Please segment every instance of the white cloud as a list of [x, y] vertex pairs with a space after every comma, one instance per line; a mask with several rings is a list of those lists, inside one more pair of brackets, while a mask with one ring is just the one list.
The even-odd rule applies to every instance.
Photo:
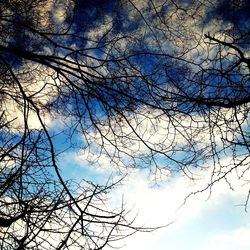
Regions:
[[[55, 72], [35, 63], [26, 63], [15, 73], [20, 85], [19, 87], [16, 82], [6, 84], [2, 86], [3, 94], [1, 102], [1, 107], [4, 112], [4, 117], [6, 121], [12, 121], [10, 124], [10, 128], [12, 132], [17, 132], [23, 129], [25, 125], [24, 125], [27, 120], [29, 129], [42, 129], [41, 122], [38, 117], [40, 116], [43, 123], [47, 125], [52, 122], [52, 118], [50, 112], [43, 107], [50, 101], [58, 94], [58, 89], [59, 83], [57, 79], [53, 77]], [[30, 101], [24, 99], [23, 95], [20, 90], [20, 86], [21, 86], [23, 92], [25, 93], [26, 97], [30, 99], [40, 111], [39, 115], [37, 113]]]
[[67, 15], [67, 11], [72, 11], [74, 6], [74, 1], [70, 0], [59, 1], [57, 0], [47, 0], [46, 2], [42, 1], [40, 4], [37, 0], [36, 6], [36, 10], [39, 14], [39, 19], [37, 20], [42, 27], [40, 28], [45, 28], [45, 29], [49, 28], [51, 32], [52, 31], [51, 29], [55, 24], [58, 25], [62, 24], [64, 22]]
[[107, 15], [104, 18], [103, 23], [102, 23], [98, 25], [94, 28], [88, 32], [88, 37], [90, 40], [98, 42], [98, 40], [109, 32], [112, 27], [112, 17]]
[[[210, 119], [208, 122], [207, 117], [182, 115], [166, 115], [156, 111], [144, 108], [146, 109], [137, 109], [135, 114], [126, 113], [124, 117], [114, 116], [113, 118], [99, 124], [99, 130], [92, 131], [85, 135], [90, 146], [87, 150], [79, 152], [79, 157], [83, 160], [96, 163], [103, 169], [117, 168], [124, 169], [137, 166], [149, 167], [159, 180], [161, 171], [164, 179], [172, 174], [170, 173], [176, 170], [177, 165], [174, 161], [175, 158], [180, 161], [184, 160], [188, 155], [190, 160], [193, 155], [204, 162], [199, 164], [206, 169], [208, 164], [214, 165], [210, 161], [213, 157], [210, 150], [217, 150], [218, 153], [221, 148], [226, 148], [230, 141], [240, 136], [240, 132], [235, 115], [234, 110], [221, 109], [210, 113]], [[233, 165], [241, 164], [239, 154], [235, 155], [235, 161], [231, 158], [226, 162], [220, 160], [232, 152], [228, 150], [227, 152], [220, 151], [219, 159], [214, 158], [216, 163], [214, 171], [213, 179], [218, 178], [231, 169]], [[237, 117], [244, 125], [247, 121], [244, 117], [244, 110], [238, 113]], [[183, 170], [188, 174], [187, 169], [191, 167], [188, 164]], [[246, 164], [247, 159], [242, 163]], [[173, 157], [170, 161], [168, 157]], [[221, 165], [216, 164], [220, 161]], [[143, 160], [147, 158], [148, 162]], [[223, 172], [219, 170], [223, 168]], [[194, 151], [197, 153], [195, 156]], [[223, 141], [224, 139], [229, 141]]]
[[203, 249], [206, 250], [212, 250], [210, 249], [217, 250], [233, 250], [237, 249], [244, 250], [248, 250], [250, 247], [250, 236], [249, 238], [250, 230], [250, 224], [247, 225], [228, 232], [216, 235], [214, 235], [210, 238], [206, 244]]
[[[138, 171], [128, 177], [124, 185], [116, 191], [115, 196], [118, 200], [122, 193], [128, 208], [133, 206], [135, 214], [138, 210], [137, 224], [147, 226], [157, 226], [167, 224], [174, 221], [174, 223], [165, 228], [157, 230], [153, 233], [139, 233], [126, 239], [123, 243], [119, 242], [116, 245], [123, 246], [123, 250], [143, 249], [148, 250], [154, 249], [161, 250], [169, 249], [174, 250], [187, 249], [185, 250], [212, 249], [220, 250], [229, 249], [249, 249], [250, 245], [249, 234], [250, 230], [249, 215], [244, 212], [244, 207], [236, 206], [244, 201], [248, 187], [242, 188], [241, 183], [235, 179], [238, 184], [233, 191], [229, 189], [222, 183], [216, 186], [213, 191], [212, 196], [207, 201], [208, 192], [198, 194], [190, 198], [184, 206], [180, 206], [187, 194], [197, 189], [197, 186], [192, 184], [190, 180], [185, 177], [179, 177], [159, 187], [152, 187], [149, 183], [145, 172]], [[204, 179], [196, 184], [203, 185], [207, 183]]]
[[58, 5], [56, 9], [55, 7], [54, 14], [54, 19], [56, 22], [57, 23], [63, 23], [64, 19], [65, 21], [66, 15], [66, 10], [64, 5], [59, 5], [59, 7]]

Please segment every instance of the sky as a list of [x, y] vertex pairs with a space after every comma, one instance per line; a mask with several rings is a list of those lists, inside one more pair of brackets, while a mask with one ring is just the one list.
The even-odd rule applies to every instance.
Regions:
[[[218, 183], [212, 190], [211, 194], [207, 191], [190, 196], [184, 204], [185, 198], [192, 192], [196, 191], [207, 183], [209, 178], [207, 172], [200, 176], [200, 180], [195, 183], [184, 176], [179, 175], [166, 181], [156, 184], [147, 170], [132, 170], [123, 181], [122, 185], [117, 186], [110, 194], [111, 200], [111, 206], [118, 207], [121, 203], [121, 199], [123, 199], [128, 210], [132, 209], [129, 218], [136, 216], [136, 224], [140, 226], [151, 227], [165, 226], [162, 228], [158, 229], [153, 232], [136, 233], [123, 240], [116, 242], [113, 246], [126, 250], [142, 249], [149, 250], [153, 249], [158, 250], [163, 250], [167, 249], [172, 250], [197, 250], [201, 249], [210, 250], [233, 250], [237, 249], [246, 250], [250, 248], [250, 216], [244, 205], [248, 191], [247, 185], [240, 181], [233, 175], [230, 180], [232, 185], [231, 190], [225, 182]], [[88, 166], [81, 157], [81, 154], [73, 153], [67, 154], [63, 158], [64, 165], [63, 170], [68, 176], [77, 177], [84, 176], [84, 178], [100, 183], [105, 183], [111, 174], [115, 175], [115, 172], [107, 171], [106, 167], [100, 167]], [[112, 249], [107, 246], [103, 249]], [[69, 166], [66, 162], [70, 162]]]
[[138, 178], [135, 178], [126, 190], [129, 201], [134, 200], [138, 207], [139, 211], [139, 217], [147, 222], [156, 223], [165, 223], [170, 222], [174, 219], [174, 223], [152, 234], [136, 235], [128, 240], [124, 249], [128, 250], [138, 248], [149, 250], [154, 249], [160, 250], [167, 249], [175, 250], [184, 249], [191, 250], [206, 249], [227, 250], [240, 249], [244, 250], [250, 247], [249, 233], [250, 231], [249, 214], [244, 212], [243, 207], [236, 206], [244, 200], [240, 189], [234, 192], [226, 191], [222, 187], [215, 188], [214, 192], [208, 201], [204, 195], [193, 197], [186, 204], [179, 208], [178, 207], [190, 186], [183, 180], [176, 180], [173, 184], [169, 183], [164, 185], [160, 188], [156, 189], [149, 188], [145, 180], [137, 182]]
[[[229, 176], [232, 187], [225, 182], [218, 182], [213, 188], [211, 194], [206, 191], [190, 196], [183, 205], [186, 197], [191, 193], [203, 188], [209, 181], [209, 172], [199, 173], [199, 180], [194, 182], [184, 176], [177, 174], [160, 182], [155, 183], [152, 175], [146, 170], [137, 170], [125, 171], [127, 175], [120, 185], [111, 192], [111, 204], [115, 207], [120, 204], [123, 197], [128, 209], [132, 208], [131, 218], [137, 214], [136, 223], [150, 227], [168, 225], [151, 233], [137, 233], [113, 245], [125, 250], [143, 249], [148, 250], [183, 250], [233, 250], [237, 249], [244, 250], [250, 249], [250, 215], [243, 205], [246, 200], [248, 189], [244, 182], [237, 179], [236, 174]], [[90, 165], [86, 158], [94, 157], [95, 151], [89, 157], [83, 150], [67, 152], [61, 156], [61, 166], [63, 175], [67, 178], [92, 180], [98, 183], [105, 183], [110, 176], [116, 176], [117, 172], [115, 168], [110, 167], [110, 161], [104, 156], [100, 157], [99, 164]], [[117, 23], [119, 18], [111, 15], [114, 5], [105, 4], [100, 1], [79, 1], [76, 10], [76, 29], [86, 29], [89, 38], [93, 39], [104, 34], [110, 27], [110, 23]], [[216, 8], [208, 12], [203, 18], [207, 30], [211, 29], [215, 32], [218, 27], [213, 27], [213, 16], [221, 17], [221, 26], [227, 27], [228, 23], [242, 24], [242, 19], [247, 18], [246, 12], [238, 13], [231, 9], [226, 13], [227, 1], [222, 1]], [[128, 29], [136, 29], [136, 23], [139, 19], [136, 13], [127, 16], [135, 25]], [[146, 7], [146, 1], [136, 0], [134, 5], [140, 10]], [[121, 31], [127, 25], [123, 23], [116, 28]], [[162, 49], [170, 50], [161, 43]], [[189, 54], [190, 59], [197, 55]], [[195, 33], [198, 27], [192, 27]], [[162, 135], [165, 131], [157, 131]], [[96, 22], [97, 26], [90, 24]], [[109, 249], [108, 245], [105, 249]]]
[[[113, 141], [118, 148], [131, 156], [150, 155], [149, 150], [135, 135], [129, 126], [121, 119], [117, 125], [118, 118], [108, 120], [108, 126], [112, 126], [112, 131], [103, 125], [103, 115], [96, 101], [87, 100], [92, 104], [94, 117], [99, 121], [107, 139], [104, 143], [107, 152], [103, 154], [99, 148], [103, 141], [92, 129], [93, 124], [88, 128], [90, 120], [87, 114], [83, 112], [86, 116], [82, 123], [91, 145], [87, 150], [82, 149], [87, 145], [83, 135], [80, 131], [70, 139], [80, 147], [73, 147], [60, 154], [58, 160], [62, 176], [66, 179], [73, 179], [80, 182], [82, 179], [105, 185], [109, 178], [118, 179], [124, 177], [120, 184], [110, 191], [110, 199], [107, 205], [112, 208], [119, 207], [124, 200], [126, 210], [131, 210], [128, 216], [131, 220], [135, 217], [135, 225], [147, 227], [162, 227], [154, 231], [146, 233], [139, 232], [118, 242], [114, 242], [112, 246], [127, 250], [141, 249], [148, 250], [200, 250], [245, 250], [250, 249], [250, 218], [248, 206], [244, 206], [249, 192], [248, 183], [250, 179], [249, 171], [244, 172], [244, 168], [238, 172], [233, 170], [225, 179], [214, 184], [211, 190], [207, 189], [201, 192], [211, 181], [211, 174], [214, 170], [212, 162], [205, 162], [204, 171], [193, 169], [197, 180], [192, 180], [180, 172], [171, 172], [169, 168], [175, 169], [176, 165], [169, 165], [167, 158], [156, 157], [159, 167], [163, 169], [163, 175], [139, 160], [140, 168], [124, 168], [125, 163], [130, 163], [130, 159], [115, 149], [108, 140]], [[136, 39], [143, 35], [143, 48], [149, 49], [150, 45], [153, 52], [158, 45], [162, 53], [174, 53], [174, 44], [179, 41], [169, 39], [168, 44], [163, 38], [163, 32], [153, 31], [146, 27], [142, 28], [142, 18], [136, 8], [144, 11], [146, 17], [153, 22], [154, 18], [147, 14], [147, 3], [151, 1], [134, 0], [134, 8], [126, 6], [125, 19], [121, 21], [121, 16], [113, 15], [114, 7], [119, 1], [114, 1], [114, 5], [99, 1], [84, 1], [76, 1], [75, 21], [71, 30], [87, 37], [86, 41], [74, 40], [65, 42], [71, 43], [72, 48], [77, 47], [87, 48], [86, 57], [81, 63], [97, 67], [95, 73], [105, 76], [106, 67], [100, 67], [98, 59], [102, 59], [106, 52], [110, 56], [108, 51], [109, 45], [105, 49], [99, 46], [113, 35], [124, 35], [132, 33]], [[171, 125], [169, 117], [161, 118], [159, 113], [146, 108], [138, 107], [134, 116], [124, 112], [128, 119], [142, 138], [151, 145], [168, 150], [172, 144], [178, 152], [185, 144], [186, 129], [191, 124], [194, 130], [199, 129], [205, 122], [198, 122], [200, 118], [198, 114], [181, 121], [175, 119]], [[223, 10], [227, 4], [224, 0], [212, 10], [201, 9], [206, 14], [202, 18], [204, 32], [212, 29], [216, 34], [217, 39], [223, 37], [221, 30], [226, 29], [231, 25], [248, 25], [243, 22], [248, 16], [248, 12], [243, 10], [234, 13], [232, 9], [226, 14]], [[26, 66], [29, 71], [32, 67], [38, 68], [37, 72], [33, 68], [36, 90], [30, 80], [24, 83], [26, 93], [37, 91], [37, 96], [38, 103], [46, 105], [55, 97], [52, 93], [57, 87], [52, 84], [60, 84], [53, 77], [52, 73], [41, 68], [42, 75], [38, 66], [34, 63]], [[147, 57], [132, 59], [128, 62], [142, 68], [140, 73], [150, 73], [157, 66], [162, 68], [164, 61], [160, 58], [151, 58], [152, 65], [148, 63]], [[185, 59], [200, 63], [206, 55], [206, 43], [203, 39], [195, 49], [185, 53]], [[63, 121], [57, 120], [50, 114], [45, 113], [43, 118], [51, 134], [62, 131], [67, 123], [67, 118]], [[60, 4], [56, 7], [48, 4], [47, 8], [52, 13], [53, 19], [58, 26], [62, 25], [65, 20], [65, 10], [64, 5]], [[5, 104], [8, 111], [9, 120], [16, 116], [21, 116], [13, 123], [18, 129], [23, 120], [22, 114], [14, 106], [15, 100]], [[193, 25], [191, 14], [182, 27], [184, 32], [189, 31], [185, 36], [190, 37], [201, 32], [201, 27]], [[55, 148], [62, 151], [71, 146], [62, 133], [53, 138]], [[130, 48], [129, 39], [117, 39], [114, 48], [114, 56]], [[231, 166], [232, 156], [226, 154], [230, 151], [225, 150], [220, 159], [221, 166], [216, 165], [215, 171], [222, 166]], [[159, 12], [174, 19], [183, 14], [177, 11], [165, 9], [159, 5]], [[30, 111], [29, 120], [29, 129], [36, 129], [40, 123], [35, 114]], [[191, 141], [197, 145], [202, 145], [203, 141], [209, 140], [209, 136], [204, 128], [205, 133], [198, 135]], [[212, 131], [230, 139], [230, 133], [222, 126]], [[235, 60], [236, 51], [228, 50], [225, 58]], [[163, 79], [154, 74], [150, 80], [160, 83], [163, 87]], [[221, 114], [228, 119], [233, 116], [233, 112], [221, 110]], [[186, 153], [175, 154], [174, 159], [182, 160], [186, 159]], [[114, 160], [121, 159], [123, 163], [111, 162], [107, 155], [108, 151]], [[66, 107], [63, 111], [69, 109], [69, 117], [74, 109], [73, 104]], [[58, 49], [55, 45], [54, 52], [60, 56], [65, 51]], [[212, 46], [208, 56], [212, 57], [217, 53]], [[193, 46], [194, 41], [181, 41], [187, 46]], [[178, 23], [170, 27], [174, 33]], [[141, 44], [135, 45], [135, 49], [141, 50]], [[46, 47], [46, 53], [51, 53], [50, 47]], [[173, 69], [170, 73], [180, 77]], [[222, 143], [215, 140], [219, 149]], [[183, 1], [184, 6], [188, 6], [188, 1]], [[97, 49], [90, 49], [98, 43]], [[245, 178], [239, 178], [241, 171]], [[215, 16], [220, 17], [220, 21], [213, 18]], [[138, 98], [144, 93], [139, 91]], [[109, 245], [103, 249], [110, 250]], [[70, 0], [64, 3], [70, 4]], [[84, 105], [79, 106], [84, 109]], [[41, 81], [36, 80], [40, 77]]]

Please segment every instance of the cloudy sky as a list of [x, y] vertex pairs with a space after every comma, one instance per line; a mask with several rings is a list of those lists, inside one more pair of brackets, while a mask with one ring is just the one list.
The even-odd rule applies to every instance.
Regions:
[[174, 223], [165, 228], [157, 231], [152, 234], [146, 234], [136, 235], [127, 240], [126, 245], [124, 249], [131, 250], [136, 248], [161, 250], [166, 249], [177, 250], [182, 249], [193, 250], [204, 249], [208, 250], [213, 249], [218, 250], [249, 249], [250, 245], [249, 235], [250, 231], [249, 214], [245, 212], [243, 207], [237, 205], [244, 203], [244, 196], [242, 192], [242, 188], [238, 186], [234, 192], [229, 190], [225, 187], [217, 187], [208, 201], [206, 195], [197, 195], [189, 199], [185, 205], [179, 208], [179, 207], [188, 191], [192, 189], [187, 181], [178, 178], [169, 183], [165, 184], [159, 188], [150, 188], [143, 177], [136, 175], [125, 188], [125, 196], [130, 201], [134, 201], [140, 212], [139, 215], [140, 220], [153, 223], [168, 223], [175, 219]]
[[[179, 174], [166, 179], [161, 182], [155, 183], [154, 178], [147, 170], [130, 170], [127, 176], [123, 181], [123, 185], [119, 186], [111, 193], [112, 199], [112, 203], [119, 206], [122, 196], [128, 208], [132, 208], [132, 212], [131, 217], [137, 213], [137, 221], [138, 225], [153, 226], [169, 225], [150, 233], [138, 233], [116, 244], [124, 250], [142, 249], [147, 250], [179, 250], [183, 249], [188, 250], [197, 250], [201, 249], [208, 250], [233, 250], [238, 249], [245, 250], [250, 248], [250, 217], [248, 212], [244, 205], [248, 192], [248, 188], [244, 181], [246, 181], [250, 175], [245, 175], [244, 180], [239, 181], [235, 172], [229, 178], [230, 185], [225, 182], [219, 182], [212, 188], [211, 193], [207, 190], [189, 197], [184, 205], [184, 200], [189, 194], [198, 190], [202, 190], [209, 182], [210, 175], [209, 166], [207, 172], [197, 173], [199, 177], [195, 182]], [[96, 182], [103, 183], [108, 179], [110, 175], [115, 175], [115, 169], [109, 166], [113, 164], [104, 156], [99, 157], [99, 165], [90, 166], [85, 158], [93, 158], [96, 152], [87, 155], [82, 151], [78, 151], [64, 154], [62, 167], [65, 171], [65, 177], [70, 173], [75, 178], [80, 178], [80, 176]], [[239, 23], [242, 21], [234, 15], [228, 14], [222, 10], [227, 8], [225, 1], [222, 1], [216, 11], [212, 11], [202, 10], [210, 14], [202, 16], [207, 24], [204, 26], [205, 32], [211, 30], [215, 32], [225, 26], [225, 29], [231, 23]], [[103, 24], [90, 29], [87, 35], [92, 39], [103, 35], [110, 27], [111, 22], [114, 21], [114, 16], [109, 15], [112, 5], [104, 5], [107, 14], [101, 23]], [[90, 4], [88, 0], [78, 6], [79, 13], [84, 10], [89, 15], [88, 20], [96, 17], [96, 13], [89, 12], [89, 8], [95, 9], [95, 1]], [[132, 2], [139, 10], [147, 9], [147, 1], [136, 0]], [[164, 133], [164, 129], [157, 129], [158, 134], [153, 134], [153, 142], [157, 144]], [[137, 20], [139, 14], [133, 7], [128, 17], [132, 21]], [[192, 21], [187, 17], [186, 23], [190, 22], [189, 27], [195, 33], [200, 31], [197, 26], [192, 26]], [[220, 15], [220, 25], [217, 25], [213, 15]], [[196, 58], [197, 54], [188, 53], [187, 58]], [[203, 43], [199, 43], [200, 50], [207, 46]], [[126, 48], [127, 44], [121, 43], [121, 48]], [[162, 48], [164, 48], [164, 43], [160, 40]], [[148, 129], [145, 137], [147, 137], [150, 130]], [[138, 148], [142, 148], [141, 144]]]
[[[104, 185], [111, 179], [123, 178], [120, 184], [111, 190], [107, 208], [120, 207], [123, 201], [127, 211], [131, 210], [128, 219], [136, 217], [134, 225], [161, 228], [149, 233], [137, 233], [112, 245], [125, 250], [143, 249], [148, 250], [200, 250], [243, 250], [250, 249], [250, 216], [248, 212], [247, 199], [249, 193], [248, 144], [241, 138], [248, 133], [247, 107], [237, 110], [241, 113], [236, 115], [236, 109], [211, 108], [199, 106], [199, 95], [221, 101], [248, 96], [249, 72], [246, 62], [242, 63], [248, 53], [243, 36], [239, 54], [239, 49], [221, 44], [232, 41], [231, 33], [234, 27], [243, 25], [247, 14], [241, 8], [237, 13], [233, 9], [234, 4], [226, 5], [226, 1], [209, 1], [209, 4], [198, 4], [199, 1], [176, 1], [182, 8], [177, 6], [174, 1], [146, 1], [141, 0], [125, 1], [122, 6], [119, 1], [75, 1], [75, 9], [71, 8], [71, 0], [50, 2], [39, 9], [42, 31], [54, 26], [54, 32], [68, 30], [70, 35], [64, 42], [62, 33], [58, 36], [51, 35], [48, 44], [42, 45], [34, 38], [34, 34], [22, 46], [26, 49], [38, 47], [53, 63], [48, 68], [39, 61], [30, 63], [13, 62], [13, 68], [19, 73], [22, 87], [29, 97], [34, 99], [42, 112], [41, 119], [36, 109], [28, 109], [27, 121], [25, 116], [26, 102], [21, 110], [16, 99], [11, 97], [20, 91], [14, 89], [4, 103], [7, 120], [13, 120], [10, 133], [18, 134], [28, 123], [30, 131], [47, 127], [57, 152], [63, 152], [57, 157], [63, 178], [79, 181], [85, 180]], [[197, 103], [180, 99], [179, 88], [184, 97], [197, 93]], [[15, 48], [26, 31], [19, 36], [15, 30], [16, 37], [12, 42]], [[74, 18], [71, 26], [67, 26], [67, 10]], [[240, 83], [245, 93], [234, 94], [238, 88], [235, 83]], [[243, 141], [247, 147], [238, 149], [233, 145]], [[193, 171], [192, 178], [188, 178], [181, 170]], [[70, 77], [61, 79], [58, 75], [68, 72]], [[207, 40], [205, 36], [211, 31], [214, 35]], [[7, 34], [5, 44], [12, 44]], [[221, 84], [225, 84], [226, 90], [221, 92]], [[138, 55], [145, 52], [149, 52], [145, 57]], [[227, 72], [229, 78], [221, 80]], [[58, 66], [57, 71], [53, 71], [54, 64]], [[223, 11], [227, 6], [229, 10], [227, 14]], [[118, 6], [123, 7], [118, 11], [114, 10]], [[216, 76], [218, 70], [223, 76]], [[205, 188], [212, 182], [212, 188]], [[199, 83], [204, 80], [204, 87]], [[203, 90], [196, 92], [197, 87]], [[9, 86], [5, 87], [8, 94]], [[23, 96], [19, 97], [22, 104]], [[54, 42], [50, 44], [52, 37]], [[182, 72], [186, 69], [186, 75]]]
[[[199, 180], [194, 182], [184, 176], [178, 175], [169, 179], [156, 184], [147, 170], [134, 170], [129, 172], [127, 176], [120, 185], [111, 192], [111, 206], [118, 207], [124, 199], [127, 209], [131, 209], [130, 218], [137, 216], [136, 225], [148, 227], [168, 225], [151, 233], [137, 233], [121, 241], [114, 243], [114, 246], [120, 247], [125, 250], [143, 249], [148, 250], [163, 250], [167, 249], [174, 250], [197, 250], [201, 249], [210, 250], [233, 250], [237, 249], [246, 250], [250, 248], [250, 216], [244, 205], [248, 191], [247, 185], [237, 179], [236, 175], [232, 175], [230, 181], [231, 187], [225, 182], [221, 182], [214, 186], [211, 193], [207, 191], [190, 196], [184, 205], [185, 198], [191, 193], [204, 188], [209, 180], [209, 172], [199, 173]], [[111, 175], [115, 176], [116, 173], [109, 170], [103, 165], [98, 167], [87, 165], [81, 154], [73, 152], [67, 153], [62, 157], [62, 166], [65, 176], [76, 178], [83, 178], [104, 184]]]

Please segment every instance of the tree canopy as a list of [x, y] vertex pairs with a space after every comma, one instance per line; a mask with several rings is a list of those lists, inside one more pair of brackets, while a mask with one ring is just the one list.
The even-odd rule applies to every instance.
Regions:
[[[250, 63], [249, 46], [250, 4], [248, 0], [237, 1], [213, 0], [209, 1], [161, 0], [117, 0], [113, 1], [47, 0], [7, 0], [0, 3], [0, 129], [0, 207], [0, 236], [2, 249], [101, 249], [107, 244], [139, 229], [126, 219], [126, 212], [122, 207], [116, 211], [105, 206], [106, 193], [116, 184], [112, 183], [102, 186], [88, 182], [78, 183], [63, 179], [58, 163], [61, 151], [66, 150], [55, 143], [59, 137], [70, 147], [82, 149], [89, 162], [100, 162], [100, 157], [106, 157], [111, 165], [122, 172], [129, 168], [149, 168], [154, 176], [169, 176], [180, 172], [195, 180], [198, 170], [210, 171], [211, 180], [202, 190], [211, 189], [218, 181], [226, 181], [230, 186], [230, 175], [235, 174], [242, 180], [249, 169], [249, 118], [250, 84], [249, 79]], [[64, 124], [55, 129], [59, 120]], [[246, 207], [249, 198], [246, 193]], [[81, 143], [76, 139], [81, 136]]]

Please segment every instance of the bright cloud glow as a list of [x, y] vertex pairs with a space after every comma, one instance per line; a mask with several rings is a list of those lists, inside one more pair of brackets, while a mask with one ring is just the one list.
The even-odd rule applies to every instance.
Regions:
[[[211, 169], [207, 168], [204, 172], [196, 171], [196, 178], [195, 182], [184, 176], [178, 175], [173, 177], [168, 181], [166, 180], [157, 185], [147, 170], [130, 170], [127, 176], [123, 181], [123, 185], [118, 186], [115, 190], [111, 192], [111, 206], [116, 207], [120, 205], [123, 198], [127, 210], [132, 209], [131, 218], [135, 216], [137, 225], [147, 227], [169, 225], [150, 233], [138, 233], [128, 238], [123, 241], [115, 242], [112, 246], [122, 247], [121, 250], [145, 249], [165, 250], [166, 248], [172, 250], [197, 250], [202, 249], [209, 250], [213, 249], [220, 250], [233, 250], [237, 249], [246, 250], [250, 247], [249, 235], [250, 231], [250, 215], [246, 212], [244, 206], [248, 192], [247, 182], [250, 178], [250, 173], [246, 172], [244, 180], [239, 180], [236, 172], [232, 172], [227, 179], [231, 185], [229, 186], [225, 180], [218, 182], [213, 186], [211, 195], [209, 189], [190, 196], [184, 205], [184, 200], [190, 193], [194, 193], [198, 190], [202, 190], [206, 187], [210, 180]], [[76, 171], [83, 174], [82, 166], [85, 166], [85, 170], [89, 171], [87, 177], [105, 183], [112, 171], [108, 168], [107, 158], [102, 161], [103, 165], [107, 164], [106, 168], [102, 169], [93, 167], [90, 172], [89, 166], [80, 155], [75, 154], [70, 157], [71, 167], [74, 161], [80, 167]], [[225, 158], [222, 163], [225, 165], [230, 163], [230, 158]], [[111, 248], [107, 247], [105, 249], [109, 250]], [[85, 177], [87, 172], [84, 171]]]
[[[123, 250], [143, 249], [148, 250], [154, 249], [161, 250], [167, 249], [174, 250], [186, 249], [189, 250], [208, 249], [224, 250], [228, 249], [232, 250], [236, 249], [240, 249], [244, 250], [249, 249], [250, 245], [249, 235], [250, 231], [249, 214], [244, 211], [244, 207], [238, 206], [245, 201], [247, 189], [235, 180], [235, 187], [234, 191], [229, 189], [222, 183], [216, 186], [209, 200], [207, 192], [198, 194], [190, 198], [185, 205], [180, 206], [187, 194], [193, 191], [198, 187], [185, 177], [174, 178], [174, 180], [159, 187], [152, 187], [147, 180], [145, 173], [137, 172], [128, 178], [126, 184], [116, 191], [117, 198], [122, 192], [128, 207], [134, 205], [134, 211], [138, 211], [137, 223], [148, 226], [157, 225], [164, 225], [174, 222], [168, 226], [158, 230], [150, 234], [146, 233], [137, 234], [128, 239], [123, 242]], [[204, 179], [197, 184], [204, 184]]]

